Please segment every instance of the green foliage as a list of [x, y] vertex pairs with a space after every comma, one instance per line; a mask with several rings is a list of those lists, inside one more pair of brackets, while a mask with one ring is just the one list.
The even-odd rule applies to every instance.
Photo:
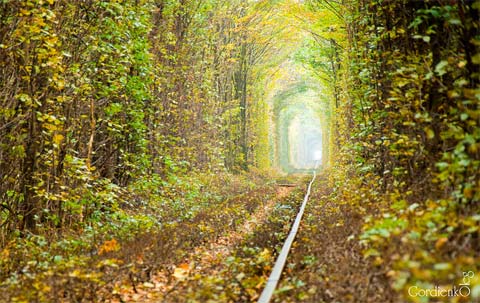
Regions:
[[[224, 188], [230, 186], [235, 194], [252, 188], [260, 182], [242, 174], [230, 183], [225, 171], [239, 172], [280, 162], [288, 168], [287, 154], [280, 160], [277, 149], [286, 144], [287, 138], [281, 136], [300, 113], [307, 112], [322, 120], [323, 142], [332, 171], [332, 199], [346, 201], [363, 215], [372, 208], [376, 211], [365, 218], [361, 243], [375, 266], [385, 266], [393, 288], [403, 294], [412, 284], [424, 287], [457, 279], [461, 272], [479, 270], [480, 130], [480, 45], [479, 4], [469, 1], [252, 1], [54, 0], [13, 0], [0, 3], [0, 258], [0, 286], [18, 301], [49, 301], [65, 280], [74, 285], [65, 299], [79, 302], [87, 285], [92, 291], [85, 296], [94, 301], [99, 287], [110, 283], [107, 272], [137, 267], [121, 258], [123, 241], [134, 241], [163, 230], [176, 231], [184, 238], [190, 231], [197, 237], [182, 244], [166, 241], [179, 250], [218, 235], [212, 225], [226, 226], [217, 207], [227, 195]], [[251, 289], [262, 282], [263, 271], [273, 254], [266, 247], [254, 246], [238, 252], [248, 261], [233, 260], [231, 267], [238, 281], [230, 292], [233, 299], [252, 297]], [[248, 203], [240, 211], [229, 202], [222, 204], [233, 221], [246, 216], [254, 206]], [[295, 79], [289, 74], [297, 63], [308, 71]], [[289, 213], [285, 207], [285, 213], [269, 223], [280, 225], [286, 223]], [[472, 288], [478, 297], [479, 279], [473, 279]], [[195, 228], [187, 222], [208, 218]], [[303, 282], [294, 280], [281, 291]], [[308, 258], [301, 262], [310, 266], [314, 261]], [[163, 256], [158, 250], [150, 256]], [[205, 281], [207, 286], [220, 281]]]
[[[254, 74], [250, 72], [263, 56], [253, 53], [271, 40], [255, 40], [253, 30], [263, 22], [264, 14], [252, 3], [216, 1], [172, 1], [157, 3], [148, 0], [140, 1], [31, 1], [6, 1], [0, 8], [1, 36], [0, 59], [4, 67], [0, 75], [1, 103], [0, 129], [2, 136], [0, 140], [0, 196], [2, 200], [2, 233], [7, 234], [16, 229], [33, 231], [51, 227], [68, 229], [73, 221], [87, 222], [100, 204], [90, 205], [84, 202], [101, 193], [104, 185], [127, 187], [136, 180], [161, 179], [174, 185], [173, 177], [195, 170], [217, 171], [246, 169], [251, 165], [269, 167], [267, 156], [268, 143], [267, 104], [253, 99], [262, 98], [260, 90], [250, 93]], [[248, 54], [238, 50], [242, 47], [248, 48]]]
[[[414, 284], [427, 288], [444, 283], [457, 283], [464, 271], [478, 272], [478, 229], [474, 222], [478, 207], [480, 185], [478, 144], [480, 99], [478, 93], [480, 76], [475, 58], [478, 53], [478, 7], [471, 2], [444, 3], [440, 1], [412, 2], [405, 3], [372, 1], [362, 2], [351, 1], [342, 6], [349, 11], [345, 19], [348, 47], [343, 56], [343, 80], [339, 88], [343, 90], [340, 105], [336, 111], [332, 133], [341, 135], [337, 141], [342, 147], [337, 154], [334, 166], [339, 172], [335, 178], [345, 189], [338, 189], [340, 196], [354, 206], [372, 208], [376, 210], [373, 216], [366, 217], [361, 242], [365, 247], [364, 255], [378, 266], [385, 266], [393, 288], [403, 294], [403, 300], [417, 302], [418, 298], [408, 297], [407, 289]], [[313, 68], [322, 69], [316, 60], [303, 56]], [[477, 280], [472, 280], [472, 288], [477, 287]]]
[[[255, 166], [268, 167], [268, 106], [263, 100], [262, 81], [267, 81], [255, 67], [272, 54], [259, 51], [265, 46], [272, 47], [270, 32], [256, 33], [273, 14], [262, 10], [269, 6], [241, 1], [177, 1], [125, 0], [117, 1], [13, 0], [0, 3], [0, 209], [0, 248], [5, 254], [1, 261], [0, 286], [20, 301], [49, 301], [48, 293], [59, 293], [59, 281], [66, 279], [73, 284], [82, 280], [91, 290], [85, 298], [94, 300], [99, 287], [109, 282], [103, 268], [121, 267], [119, 262], [99, 257], [101, 251], [122, 251], [122, 241], [133, 241], [146, 234], [203, 216], [206, 209], [230, 195], [222, 186], [230, 186], [234, 195], [258, 186], [258, 179], [253, 181], [244, 175], [236, 177], [225, 174], [226, 170], [240, 172]], [[85, 288], [74, 285], [65, 300], [78, 301]], [[22, 294], [25, 285], [35, 285], [31, 290]]]

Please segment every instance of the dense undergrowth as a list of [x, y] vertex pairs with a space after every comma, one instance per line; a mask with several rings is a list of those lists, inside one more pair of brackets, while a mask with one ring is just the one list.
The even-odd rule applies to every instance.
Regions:
[[[364, 258], [378, 268], [382, 278], [389, 281], [390, 292], [399, 294], [398, 302], [472, 302], [480, 298], [480, 207], [480, 7], [477, 1], [444, 1], [440, 0], [408, 1], [362, 0], [358, 1], [308, 1], [306, 7], [311, 15], [305, 14], [312, 36], [297, 57], [312, 71], [312, 76], [331, 90], [330, 104], [333, 115], [331, 119], [329, 151], [334, 203], [348, 205], [346, 213], [357, 213], [363, 217], [362, 231], [351, 234], [361, 244]], [[467, 285], [462, 295], [445, 296], [447, 290], [458, 289], [463, 285]], [[322, 296], [326, 302], [335, 299]]]
[[113, 296], [124, 285], [135, 288], [135, 286], [149, 280], [155, 272], [171, 268], [196, 246], [216, 238], [233, 229], [276, 191], [271, 182], [273, 175], [251, 174], [242, 176], [198, 174], [176, 179], [174, 183], [166, 184], [155, 188], [154, 192], [143, 191], [142, 195], [128, 201], [125, 194], [115, 197], [116, 205], [104, 210], [97, 220], [78, 224], [77, 232], [52, 235], [40, 235], [28, 234], [7, 243], [2, 251], [0, 285], [2, 292], [1, 302], [81, 302], [102, 301]]
[[[116, 281], [128, 276], [135, 285], [136, 278], [167, 264], [170, 258], [179, 258], [191, 246], [215, 236], [228, 220], [239, 220], [255, 208], [250, 202], [240, 203], [238, 208], [228, 199], [269, 182], [267, 177], [254, 177], [263, 173], [242, 174], [250, 168], [269, 167], [266, 105], [263, 101], [264, 72], [259, 68], [272, 53], [278, 53], [267, 33], [272, 28], [262, 26], [268, 16], [275, 18], [269, 5], [240, 1], [186, 1], [122, 0], [118, 1], [9, 0], [0, 2], [0, 184], [0, 284], [4, 301], [101, 300]], [[139, 249], [151, 246], [151, 254], [141, 258]], [[176, 239], [170, 235], [178, 232], [178, 237], [191, 239]]]
[[[392, 289], [401, 295], [400, 301], [425, 302], [438, 301], [463, 302], [479, 300], [480, 294], [480, 219], [479, 215], [480, 187], [480, 30], [478, 1], [354, 1], [344, 6], [351, 10], [345, 21], [347, 37], [342, 61], [343, 67], [340, 102], [337, 108], [336, 143], [331, 145], [337, 151], [330, 154], [338, 156], [332, 164], [338, 201], [344, 201], [352, 207], [363, 208], [374, 207], [374, 211], [365, 213], [363, 232], [358, 239], [364, 248], [363, 256], [382, 268], [384, 277], [390, 281]], [[459, 287], [466, 283], [465, 295], [445, 296], [446, 291]], [[444, 291], [435, 293], [425, 294], [436, 288]]]

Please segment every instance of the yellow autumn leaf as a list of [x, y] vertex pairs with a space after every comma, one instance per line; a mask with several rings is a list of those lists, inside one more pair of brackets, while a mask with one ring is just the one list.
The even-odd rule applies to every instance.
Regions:
[[467, 187], [463, 189], [463, 194], [465, 198], [469, 199], [473, 197], [473, 188], [469, 187]]
[[25, 9], [20, 9], [20, 16], [29, 16], [31, 14], [30, 11], [29, 11]]
[[62, 79], [60, 79], [56, 81], [56, 87], [60, 90], [62, 90], [65, 86], [65, 81]]
[[436, 136], [435, 135], [434, 131], [430, 128], [427, 127], [423, 130], [425, 130], [426, 135], [428, 139], [432, 139]]
[[63, 135], [59, 134], [55, 134], [53, 137], [53, 143], [57, 145], [58, 145], [63, 141], [64, 137]]
[[55, 124], [51, 123], [46, 123], [42, 126], [44, 126], [44, 128], [52, 132], [53, 132], [57, 130], [58, 130], [58, 128]]

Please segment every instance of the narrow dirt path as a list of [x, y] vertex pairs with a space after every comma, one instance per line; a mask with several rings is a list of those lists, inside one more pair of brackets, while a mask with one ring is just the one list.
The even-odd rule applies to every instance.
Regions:
[[278, 186], [277, 193], [275, 198], [268, 201], [241, 226], [236, 230], [224, 236], [220, 237], [217, 241], [212, 243], [208, 246], [199, 247], [194, 254], [194, 260], [197, 265], [195, 268], [201, 271], [206, 270], [221, 261], [231, 253], [232, 249], [242, 241], [247, 235], [252, 233], [255, 227], [262, 224], [278, 200], [288, 195], [295, 187]]
[[292, 186], [278, 186], [275, 198], [267, 201], [263, 206], [259, 207], [251, 217], [231, 232], [218, 238], [214, 241], [198, 247], [187, 257], [179, 264], [167, 272], [163, 271], [159, 272], [152, 277], [150, 282], [146, 282], [135, 287], [135, 290], [131, 289], [122, 293], [119, 298], [112, 301], [112, 303], [121, 302], [178, 302], [184, 293], [187, 291], [189, 280], [198, 278], [200, 276], [214, 276], [218, 271], [224, 267], [226, 258], [232, 254], [234, 249], [249, 235], [253, 233], [256, 228], [265, 222], [269, 214], [276, 205], [278, 201], [288, 196], [296, 187]]

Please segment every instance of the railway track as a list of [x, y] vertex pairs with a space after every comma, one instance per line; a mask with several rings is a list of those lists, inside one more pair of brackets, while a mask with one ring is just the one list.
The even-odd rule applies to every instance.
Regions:
[[258, 303], [269, 303], [273, 296], [275, 290], [279, 281], [288, 256], [290, 250], [299, 228], [301, 220], [303, 216], [305, 209], [307, 203], [311, 192], [311, 188], [316, 178], [316, 170], [314, 170], [312, 178], [308, 185], [306, 193], [304, 197], [303, 202], [297, 215], [293, 225], [285, 241], [280, 253], [277, 258], [275, 264], [263, 290], [259, 298]]

